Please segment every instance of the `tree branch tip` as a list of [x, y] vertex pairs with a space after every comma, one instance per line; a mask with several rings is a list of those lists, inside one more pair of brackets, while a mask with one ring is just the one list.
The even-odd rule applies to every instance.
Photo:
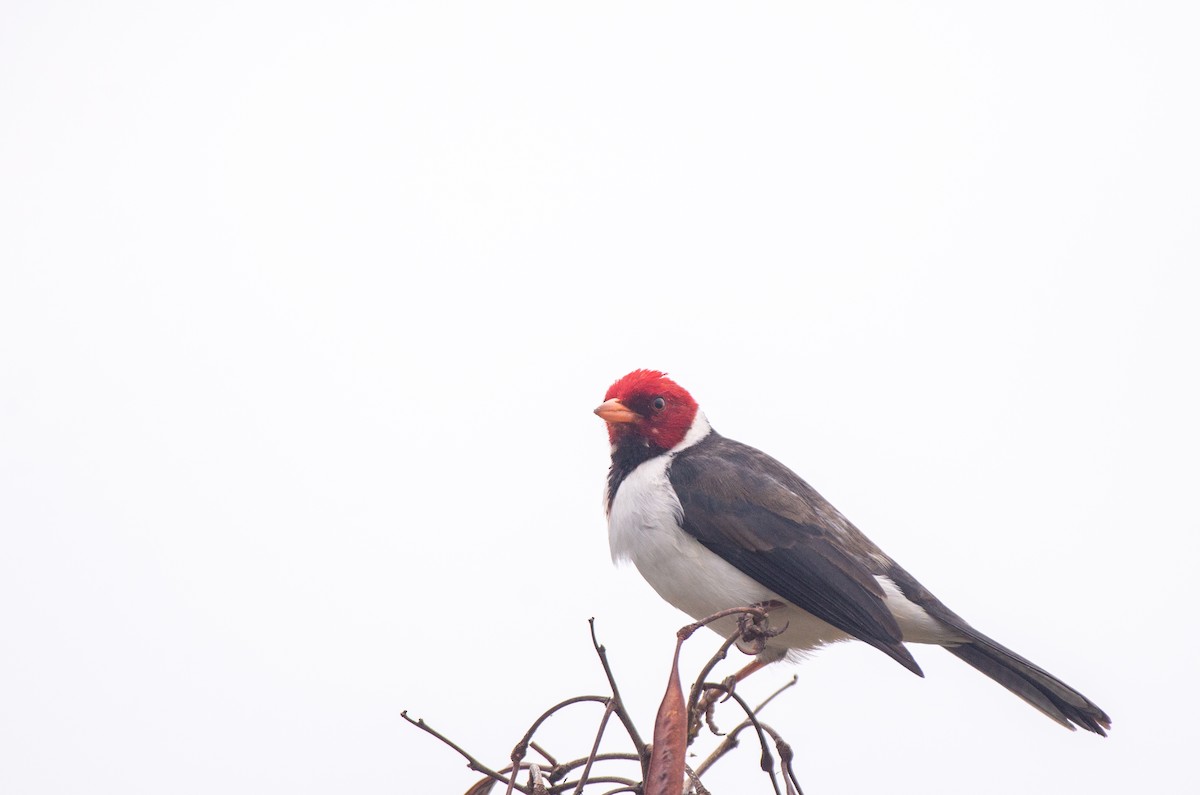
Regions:
[[[620, 784], [603, 795], [629, 792], [641, 795], [649, 774], [650, 748], [638, 735], [637, 729], [621, 700], [616, 680], [606, 655], [606, 647], [598, 641], [595, 615], [586, 618], [594, 648], [611, 689], [611, 696], [587, 695], [567, 698], [542, 713], [513, 748], [509, 759], [511, 766], [497, 773], [421, 719], [402, 709], [401, 718], [428, 733], [464, 758], [468, 768], [486, 776], [480, 784], [504, 784], [508, 795], [547, 795], [551, 793], [580, 795], [590, 783]], [[760, 769], [768, 775], [776, 795], [783, 795], [774, 767], [778, 761], [787, 795], [803, 795], [793, 767], [795, 751], [774, 729], [758, 720], [757, 714], [783, 691], [799, 683], [796, 672], [754, 709], [735, 691], [736, 675], [714, 684], [707, 676], [735, 643], [742, 652], [755, 654], [742, 644], [761, 643], [781, 632], [767, 624], [768, 614], [776, 605], [770, 602], [723, 610], [677, 629], [674, 668], [678, 667], [682, 644], [700, 629], [722, 618], [736, 617], [738, 626], [701, 670], [684, 705], [686, 726], [685, 757], [697, 755], [688, 748], [706, 723], [713, 734], [722, 739], [695, 770], [685, 764], [685, 778], [693, 795], [710, 795], [700, 779], [714, 764], [739, 745], [741, 731], [753, 729], [760, 744]], [[561, 763], [534, 740], [533, 735], [550, 716], [569, 705], [594, 701], [605, 706], [588, 756]], [[634, 745], [635, 754], [599, 753], [602, 739], [612, 716], [616, 714]], [[643, 784], [612, 775], [595, 775], [594, 763], [617, 759], [640, 763]], [[712, 719], [712, 705], [733, 700], [745, 714], [745, 720], [729, 733], [720, 731]], [[531, 749], [542, 756], [546, 762], [523, 762]], [[530, 775], [528, 783], [517, 782], [527, 767]], [[578, 780], [568, 780], [568, 775], [577, 768], [581, 768]], [[702, 715], [696, 712], [701, 703], [709, 705]]]

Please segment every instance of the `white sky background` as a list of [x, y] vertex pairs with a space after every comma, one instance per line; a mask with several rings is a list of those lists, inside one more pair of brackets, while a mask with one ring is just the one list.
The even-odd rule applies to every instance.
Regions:
[[[765, 714], [795, 746], [806, 793], [1184, 792], [1196, 788], [1197, 641], [1198, 289], [1200, 11], [1184, 2], [605, 4], [40, 3], [10, 1], [0, 11], [0, 784], [4, 793], [460, 793], [475, 777], [454, 753], [400, 720], [406, 707], [498, 767], [535, 715], [562, 697], [605, 690], [585, 624], [594, 615], [630, 704], [648, 736], [682, 615], [660, 601], [633, 571], [611, 568], [600, 501], [608, 444], [594, 409], [611, 380], [636, 367], [666, 368], [694, 393], [719, 431], [767, 450], [802, 474], [957, 612], [1090, 695], [1115, 718], [1110, 740], [1064, 731], [947, 653], [917, 647], [923, 681], [867, 647], [846, 645], [754, 677], [741, 692], [756, 701], [797, 672], [801, 682]], [[724, 762], [713, 792], [769, 792], [752, 748]], [[586, 754], [599, 710], [582, 708], [546, 741], [564, 757]], [[689, 673], [717, 639], [690, 642]]]

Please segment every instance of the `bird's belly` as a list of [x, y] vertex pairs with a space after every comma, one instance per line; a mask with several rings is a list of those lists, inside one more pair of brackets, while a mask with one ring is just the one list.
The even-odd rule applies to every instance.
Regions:
[[[669, 460], [663, 457], [643, 463], [623, 481], [613, 501], [609, 518], [610, 548], [615, 562], [631, 561], [646, 580], [663, 599], [694, 618], [702, 618], [724, 609], [774, 600], [786, 605], [770, 613], [771, 627], [786, 627], [785, 631], [768, 643], [768, 656], [779, 657], [789, 650], [803, 651], [848, 638], [845, 633], [786, 601], [706, 548], [679, 526], [682, 510], [665, 474]], [[709, 626], [726, 637], [736, 629], [736, 618], [731, 617]]]

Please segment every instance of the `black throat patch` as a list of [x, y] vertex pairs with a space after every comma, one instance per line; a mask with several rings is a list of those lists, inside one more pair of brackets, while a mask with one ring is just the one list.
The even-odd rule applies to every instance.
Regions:
[[612, 461], [608, 475], [607, 484], [608, 485], [606, 510], [610, 511], [618, 489], [623, 480], [642, 463], [667, 452], [664, 448], [652, 444], [642, 439], [632, 437], [621, 440], [612, 453]]

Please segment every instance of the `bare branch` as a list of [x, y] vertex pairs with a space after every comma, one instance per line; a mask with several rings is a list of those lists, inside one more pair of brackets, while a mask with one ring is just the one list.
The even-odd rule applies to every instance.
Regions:
[[530, 785], [533, 795], [548, 795], [548, 791], [539, 766], [534, 763], [529, 764], [530, 781]]
[[[701, 776], [726, 754], [738, 746], [738, 735], [753, 724], [747, 719], [734, 728], [696, 769], [696, 777]], [[798, 677], [794, 675], [789, 681], [774, 691], [753, 710], [756, 716], [772, 701], [780, 694], [797, 683]], [[696, 795], [700, 795], [699, 790]]]
[[[572, 704], [584, 702], [596, 702], [605, 704], [607, 714], [609, 710], [610, 699], [607, 697], [588, 695], [573, 697], [558, 703], [544, 712], [537, 718], [514, 748], [510, 755], [511, 764], [515, 769], [519, 766], [528, 748], [534, 734], [546, 720], [559, 710]], [[515, 775], [509, 779], [506, 795], [510, 795], [515, 786]]]
[[793, 675], [791, 679], [773, 692], [754, 709], [754, 714], [758, 714], [772, 701], [779, 695], [786, 690], [796, 685], [798, 681], [798, 675]]
[[597, 776], [588, 779], [566, 782], [552, 790], [552, 795], [560, 795], [572, 787], [578, 786], [579, 783], [584, 782], [584, 786], [590, 786], [594, 784], [620, 784], [622, 786], [612, 792], [631, 791], [641, 793], [641, 785], [638, 783], [626, 778], [613, 776]]
[[639, 762], [640, 758], [636, 754], [630, 753], [617, 753], [602, 753], [592, 756], [582, 757], [556, 766], [550, 775], [552, 781], [565, 776], [572, 770], [585, 765], [590, 758], [597, 762], [608, 761], [630, 761]]
[[[696, 679], [689, 694], [688, 703], [688, 712], [690, 716], [696, 711], [698, 702], [704, 690], [703, 683], [711, 672], [720, 661], [726, 658], [728, 650], [736, 643], [739, 633], [735, 633], [726, 639], [701, 670]], [[689, 739], [694, 741], [696, 733], [689, 728]], [[698, 718], [695, 723], [698, 725]]]
[[[719, 619], [733, 615], [739, 615], [738, 628], [722, 644], [701, 670], [693, 685], [688, 698], [689, 732], [689, 743], [694, 741], [700, 730], [700, 712], [697, 707], [704, 692], [703, 682], [719, 662], [726, 658], [729, 649], [737, 643], [740, 649], [743, 641], [761, 652], [761, 641], [777, 632], [762, 624], [768, 623], [768, 612], [781, 604], [773, 601], [766, 603], [721, 611], [680, 629], [676, 635], [681, 638], [687, 638], [699, 628]], [[710, 728], [714, 734], [720, 733], [709, 719]], [[745, 621], [748, 616], [754, 617], [751, 622]], [[706, 719], [709, 713], [707, 707], [704, 711]]]
[[546, 720], [559, 710], [576, 703], [589, 702], [596, 702], [607, 706], [612, 699], [602, 696], [588, 695], [567, 698], [542, 713], [529, 728], [515, 748], [526, 749], [530, 744], [534, 734]]
[[[603, 794], [612, 795], [629, 792], [643, 795], [652, 775], [647, 771], [652, 758], [651, 748], [642, 740], [622, 700], [605, 647], [598, 642], [594, 619], [589, 620], [592, 642], [612, 692], [612, 696], [585, 695], [564, 699], [539, 715], [511, 751], [510, 765], [498, 771], [491, 769], [454, 742], [422, 721], [402, 712], [402, 718], [447, 745], [465, 759], [469, 768], [485, 776], [467, 791], [473, 795], [484, 795], [498, 782], [507, 786], [507, 795], [580, 795], [596, 784], [618, 785]], [[798, 682], [795, 676], [752, 709], [734, 689], [737, 681], [763, 665], [756, 660], [718, 685], [707, 680], [710, 674], [735, 644], [744, 654], [761, 654], [769, 639], [783, 630], [770, 628], [766, 615], [777, 604], [770, 602], [724, 610], [680, 628], [671, 676], [678, 693], [678, 655], [682, 644], [700, 628], [727, 617], [738, 616], [738, 630], [726, 638], [695, 679], [686, 704], [677, 699], [674, 714], [679, 716], [681, 707], [687, 723], [686, 737], [678, 739], [678, 757], [696, 736], [691, 727], [700, 720], [701, 704], [711, 711], [721, 693], [738, 704], [746, 716], [695, 769], [683, 764], [687, 792], [697, 795], [710, 795], [700, 779], [738, 744], [741, 733], [753, 728], [761, 748], [760, 766], [770, 777], [775, 795], [782, 795], [768, 738], [773, 739], [788, 795], [803, 795], [793, 769], [794, 754], [792, 748], [774, 729], [758, 720], [758, 714], [781, 693]], [[533, 738], [549, 718], [568, 706], [589, 701], [605, 705], [589, 755], [561, 762]], [[637, 752], [599, 752], [611, 715], [617, 715]], [[642, 781], [609, 774], [593, 776], [598, 762], [638, 762]], [[546, 764], [523, 761], [531, 748], [546, 760]], [[663, 709], [660, 705], [655, 734], [657, 748]], [[522, 784], [517, 779], [528, 770], [528, 783]], [[578, 770], [578, 778], [568, 779], [572, 773]]]
[[588, 782], [591, 769], [596, 757], [609, 717], [613, 714], [614, 708], [612, 699], [607, 704], [598, 729], [594, 742], [583, 771], [581, 775], [579, 785], [575, 791], [576, 795], [582, 792], [586, 782]]
[[[511, 786], [515, 780], [515, 774], [510, 778], [506, 778], [482, 763], [455, 743], [431, 727], [422, 719], [414, 719], [408, 716], [406, 709], [400, 716], [410, 723], [435, 737], [453, 749], [467, 760], [469, 768], [486, 776], [498, 782]], [[530, 795], [530, 790], [520, 785], [515, 785], [521, 792]]]
[[751, 614], [763, 619], [767, 618], [769, 609], [780, 604], [772, 602], [765, 605], [756, 605], [731, 608], [717, 612], [684, 627], [677, 632], [677, 636], [685, 640], [701, 628], [713, 622], [732, 615]]
[[552, 767], [557, 767], [559, 764], [555, 758], [551, 755], [537, 743], [531, 740], [529, 746], [540, 754], [550, 763]]
[[712, 766], [729, 752], [739, 746], [738, 737], [740, 733], [752, 725], [749, 721], [745, 720], [725, 736], [720, 743], [696, 769], [696, 776], [703, 776]]
[[777, 750], [780, 756], [782, 768], [785, 774], [785, 782], [788, 787], [789, 795], [803, 795], [799, 782], [795, 775], [792, 765], [794, 753], [789, 743], [784, 740], [775, 729], [763, 723], [762, 728], [772, 737], [775, 742]]
[[707, 789], [699, 779], [699, 774], [689, 766], [685, 765], [685, 771], [690, 781], [690, 791], [697, 795], [711, 795]]
[[605, 647], [598, 642], [595, 629], [595, 620], [593, 616], [588, 621], [593, 645], [609, 683], [616, 706], [615, 712], [629, 735], [639, 756], [642, 769], [643, 779], [648, 769], [649, 759], [649, 752], [624, 704], [619, 692], [614, 675], [609, 664]]
[[[707, 688], [726, 691], [729, 697], [738, 703], [746, 714], [749, 722], [755, 730], [760, 742], [761, 751], [760, 766], [763, 771], [768, 773], [776, 795], [782, 795], [774, 770], [774, 759], [770, 751], [766, 738], [768, 731], [777, 741], [781, 741], [776, 732], [768, 726], [758, 721], [755, 712], [743, 698], [736, 692], [727, 688], [724, 684], [706, 683]], [[791, 754], [790, 746], [787, 746], [788, 753]]]

